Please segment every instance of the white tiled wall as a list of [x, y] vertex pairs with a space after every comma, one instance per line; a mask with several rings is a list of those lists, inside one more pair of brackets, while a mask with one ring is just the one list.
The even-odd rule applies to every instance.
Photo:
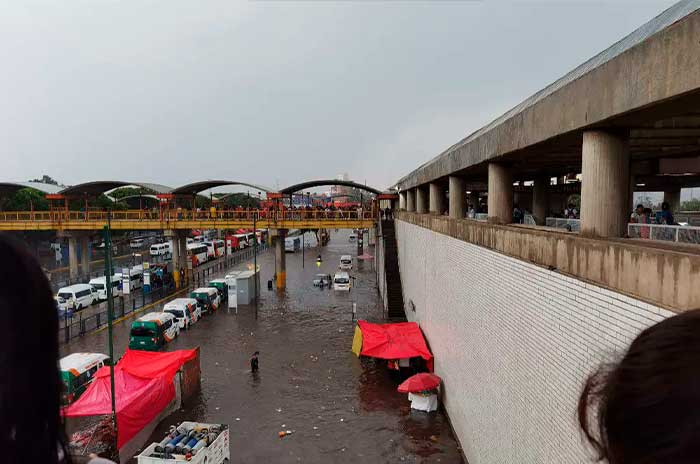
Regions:
[[[408, 318], [420, 323], [434, 354], [436, 373], [444, 379], [445, 406], [470, 464], [522, 464], [531, 463], [564, 464], [591, 462], [582, 444], [575, 422], [576, 403], [583, 380], [596, 364], [622, 351], [641, 329], [672, 315], [669, 311], [427, 229], [401, 221], [396, 221], [402, 282]], [[410, 299], [415, 304], [415, 313], [408, 309]]]

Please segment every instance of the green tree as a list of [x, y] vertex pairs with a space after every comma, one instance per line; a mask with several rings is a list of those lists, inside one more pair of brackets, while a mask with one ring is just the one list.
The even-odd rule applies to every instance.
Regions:
[[55, 185], [59, 185], [59, 183], [51, 177], [45, 174], [40, 178], [38, 179], [33, 179], [28, 182], [39, 182], [47, 184]]
[[692, 200], [682, 202], [681, 207], [681, 211], [700, 211], [700, 199], [696, 198], [690, 199]]
[[44, 193], [32, 188], [22, 188], [3, 201], [3, 209], [10, 211], [29, 211], [32, 209], [36, 211], [45, 211], [49, 209], [49, 204], [45, 197]]

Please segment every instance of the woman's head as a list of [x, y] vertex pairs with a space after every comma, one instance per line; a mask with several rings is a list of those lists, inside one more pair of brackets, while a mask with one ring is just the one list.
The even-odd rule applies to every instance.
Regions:
[[603, 366], [587, 379], [579, 401], [578, 418], [585, 437], [598, 453], [600, 460], [606, 460], [611, 464], [685, 464], [700, 462], [700, 309], [676, 315], [648, 328], [637, 336], [620, 362], [615, 365]]
[[0, 307], [4, 328], [0, 341], [0, 452], [2, 462], [32, 462], [53, 463], [58, 462], [58, 448], [64, 443], [59, 412], [61, 385], [57, 367], [58, 349], [58, 316], [49, 284], [38, 263], [26, 250], [25, 245], [0, 233]]

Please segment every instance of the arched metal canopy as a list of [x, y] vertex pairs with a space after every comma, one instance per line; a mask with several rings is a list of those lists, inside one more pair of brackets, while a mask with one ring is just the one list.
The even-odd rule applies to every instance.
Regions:
[[338, 185], [356, 188], [362, 190], [370, 192], [374, 194], [380, 194], [381, 191], [368, 186], [349, 181], [333, 179], [327, 179], [323, 180], [317, 180], [309, 181], [293, 185], [280, 190], [280, 193], [290, 194], [310, 188], [321, 186], [334, 185]]
[[266, 187], [250, 183], [238, 181], [216, 180], [210, 180], [206, 181], [200, 181], [189, 184], [173, 189], [170, 193], [176, 195], [192, 195], [210, 189], [222, 186], [233, 185], [241, 185], [263, 192], [269, 192], [272, 190]]
[[31, 188], [47, 194], [57, 194], [63, 187], [55, 185], [38, 182], [0, 182], [0, 195], [11, 195], [20, 190], [26, 188]]
[[66, 196], [84, 195], [97, 196], [111, 190], [121, 187], [135, 186], [150, 190], [158, 194], [170, 193], [171, 189], [170, 187], [159, 184], [137, 182], [121, 181], [92, 181], [68, 187], [58, 192], [60, 194]]

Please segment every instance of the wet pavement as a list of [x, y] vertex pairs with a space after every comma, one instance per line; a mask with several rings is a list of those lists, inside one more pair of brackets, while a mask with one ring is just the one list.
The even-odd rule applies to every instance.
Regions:
[[[381, 322], [383, 316], [378, 294], [373, 260], [356, 262], [350, 274], [356, 278], [353, 291], [346, 293], [312, 287], [312, 280], [316, 273], [335, 273], [341, 254], [357, 255], [357, 246], [346, 239], [350, 231], [333, 232], [329, 246], [321, 248], [313, 246], [305, 250], [305, 266], [302, 270], [302, 253], [287, 254], [287, 291], [267, 291], [267, 281], [275, 273], [274, 253], [269, 251], [259, 257], [262, 289], [257, 321], [253, 306], [239, 308], [238, 314], [223, 310], [203, 319], [171, 343], [167, 350], [201, 347], [202, 389], [198, 397], [161, 424], [152, 437], [152, 441], [161, 440], [170, 424], [185, 420], [228, 423], [231, 429], [231, 460], [235, 463], [273, 462], [279, 463], [420, 462], [462, 463], [461, 455], [446, 418], [441, 412], [429, 414], [410, 410], [406, 395], [396, 392], [397, 383], [390, 376], [384, 362], [357, 358], [350, 351], [354, 328], [351, 303], [357, 303], [358, 318]], [[106, 330], [72, 341], [63, 351], [106, 351]], [[115, 355], [120, 356], [127, 345], [129, 320], [115, 327]], [[256, 376], [250, 373], [249, 359], [254, 351], [260, 351], [260, 372]], [[291, 429], [292, 435], [280, 439], [277, 432]], [[319, 269], [314, 262], [319, 252], [324, 259]], [[307, 242], [315, 242], [311, 234], [306, 234]], [[374, 255], [372, 246], [364, 249]]]

